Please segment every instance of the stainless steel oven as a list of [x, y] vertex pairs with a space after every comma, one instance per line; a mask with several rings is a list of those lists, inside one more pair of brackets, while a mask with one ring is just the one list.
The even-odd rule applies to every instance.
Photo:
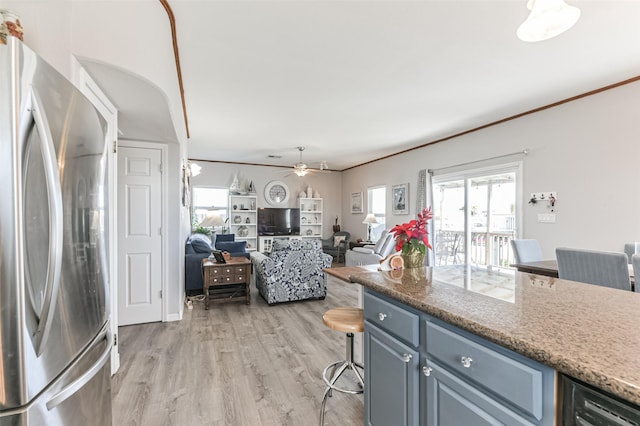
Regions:
[[640, 426], [640, 406], [622, 400], [612, 395], [562, 374], [561, 378], [562, 394], [562, 426]]

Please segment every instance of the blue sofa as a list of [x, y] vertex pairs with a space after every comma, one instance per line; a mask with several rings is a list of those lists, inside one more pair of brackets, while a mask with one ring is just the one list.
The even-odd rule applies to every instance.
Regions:
[[[185, 247], [185, 290], [187, 295], [202, 294], [203, 286], [203, 281], [202, 260], [210, 255], [212, 247], [209, 237], [203, 234], [193, 234], [187, 241]], [[230, 253], [232, 257], [243, 256], [249, 259], [249, 255], [246, 251], [246, 241], [235, 241], [235, 234], [224, 234], [214, 235], [214, 241], [213, 248]]]

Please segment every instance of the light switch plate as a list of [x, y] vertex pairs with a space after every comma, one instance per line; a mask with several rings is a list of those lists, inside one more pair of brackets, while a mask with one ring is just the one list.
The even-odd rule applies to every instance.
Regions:
[[541, 223], [555, 223], [556, 221], [556, 214], [552, 213], [539, 213], [538, 216], [538, 222]]

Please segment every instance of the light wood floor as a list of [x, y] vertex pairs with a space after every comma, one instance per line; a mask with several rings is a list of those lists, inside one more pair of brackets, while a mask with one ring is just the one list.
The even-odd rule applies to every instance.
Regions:
[[[213, 305], [206, 312], [202, 303], [194, 303], [194, 310], [186, 310], [182, 322], [156, 323], [121, 327], [119, 331], [121, 367], [113, 379], [113, 425], [306, 425], [317, 425], [324, 384], [321, 378], [322, 370], [331, 362], [344, 358], [345, 335], [323, 326], [322, 313], [335, 306], [357, 306], [357, 285], [343, 283], [329, 276], [327, 299], [323, 301], [313, 300], [268, 306], [252, 286], [251, 305], [236, 303]], [[325, 413], [325, 425], [363, 425], [363, 395], [350, 395], [334, 392], [333, 397], [328, 399]]]

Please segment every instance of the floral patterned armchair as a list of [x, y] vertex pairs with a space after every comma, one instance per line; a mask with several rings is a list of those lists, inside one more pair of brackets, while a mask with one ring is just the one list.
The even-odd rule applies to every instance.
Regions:
[[269, 256], [259, 252], [251, 252], [251, 258], [256, 286], [260, 294], [269, 305], [281, 302], [293, 301], [314, 298], [324, 299], [326, 295], [326, 275], [322, 269], [331, 266], [332, 260], [331, 256], [323, 253], [321, 241], [307, 239], [301, 240], [293, 239], [289, 240], [275, 239], [272, 250]]

